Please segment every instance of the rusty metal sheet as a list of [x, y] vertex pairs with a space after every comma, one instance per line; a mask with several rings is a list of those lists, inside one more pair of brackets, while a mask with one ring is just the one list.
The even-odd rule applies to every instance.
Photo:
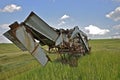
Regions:
[[25, 24], [29, 26], [36, 31], [40, 33], [49, 39], [55, 42], [58, 36], [57, 32], [51, 27], [46, 23], [39, 17], [34, 13], [32, 11], [31, 13], [24, 22]]
[[10, 30], [5, 33], [3, 35], [9, 39], [11, 41], [18, 47], [22, 50], [25, 51], [27, 50], [21, 42], [15, 38], [15, 35], [14, 37], [11, 31], [12, 30]]
[[35, 46], [36, 46], [33, 39], [32, 38], [29, 32], [28, 34], [26, 31], [26, 29], [23, 25], [22, 27], [18, 27], [16, 31], [16, 36], [19, 41], [26, 47], [29, 52], [32, 52], [33, 51]]
[[28, 29], [24, 26], [22, 25], [16, 29], [16, 35], [17, 39], [21, 42], [30, 53], [40, 62], [43, 66], [47, 63], [48, 59], [46, 56], [46, 55], [43, 49], [40, 49], [42, 48], [38, 45], [40, 44], [37, 44], [37, 41], [36, 43], [32, 36], [30, 32], [26, 30]]

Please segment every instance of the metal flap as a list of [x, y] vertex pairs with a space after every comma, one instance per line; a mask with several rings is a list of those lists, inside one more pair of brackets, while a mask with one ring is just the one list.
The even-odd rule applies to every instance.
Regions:
[[21, 26], [17, 28], [15, 32], [16, 32], [16, 36], [17, 38], [25, 47], [38, 61], [39, 62], [44, 66], [48, 61], [48, 57], [47, 59], [46, 55], [44, 51], [37, 42], [34, 41], [36, 40], [34, 40], [32, 35], [31, 32], [27, 31], [27, 28], [25, 26], [21, 25], [19, 25]]
[[29, 26], [33, 29], [40, 33], [49, 39], [55, 42], [58, 36], [57, 32], [45, 22], [39, 17], [34, 13], [32, 11], [31, 13], [24, 22], [25, 24]]
[[11, 41], [18, 47], [22, 50], [25, 51], [27, 50], [22, 43], [18, 40], [16, 38], [12, 33], [10, 29], [9, 31], [5, 32], [7, 33], [2, 34], [9, 39]]

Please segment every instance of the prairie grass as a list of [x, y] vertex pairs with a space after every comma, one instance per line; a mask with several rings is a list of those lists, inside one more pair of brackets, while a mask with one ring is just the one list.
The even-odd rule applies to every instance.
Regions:
[[69, 65], [54, 61], [57, 57], [57, 55], [51, 54], [50, 55], [51, 59], [52, 57], [53, 62], [48, 62], [48, 64], [44, 67], [39, 64], [28, 52], [23, 52], [16, 47], [15, 45], [11, 44], [0, 44], [0, 80], [120, 80], [120, 40], [118, 39], [106, 39], [104, 40], [92, 40], [90, 41], [90, 45], [92, 48], [92, 50], [90, 54], [89, 55], [81, 56], [79, 59], [78, 64], [79, 62], [78, 67], [70, 67]]

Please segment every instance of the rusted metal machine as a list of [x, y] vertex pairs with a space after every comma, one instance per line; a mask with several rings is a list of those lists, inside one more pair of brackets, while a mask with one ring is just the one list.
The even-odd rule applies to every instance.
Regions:
[[57, 29], [53, 28], [50, 26], [39, 17], [33, 12], [32, 11], [25, 21], [19, 24], [18, 22], [15, 22], [9, 26], [11, 29], [5, 33], [4, 32], [4, 36], [8, 38], [10, 40], [17, 46], [22, 50], [24, 51], [28, 51], [44, 66], [50, 59], [46, 52], [42, 47], [42, 46], [47, 45], [49, 49], [48, 48], [48, 52], [56, 51], [60, 55], [63, 62], [66, 62], [73, 66], [77, 64], [74, 63], [77, 63], [78, 56], [82, 55], [80, 54], [85, 54], [90, 52], [90, 50], [88, 42], [87, 35], [78, 28], [77, 26], [72, 29], [65, 29], [67, 30], [61, 29]]

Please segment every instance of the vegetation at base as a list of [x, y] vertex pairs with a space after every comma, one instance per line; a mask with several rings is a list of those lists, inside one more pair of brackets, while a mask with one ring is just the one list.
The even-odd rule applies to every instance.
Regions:
[[79, 59], [78, 63], [78, 67], [71, 67], [67, 64], [63, 64], [59, 62], [55, 61], [55, 60], [58, 56], [59, 55], [50, 54], [50, 58], [51, 57], [53, 62], [48, 62], [48, 64], [44, 67], [39, 64], [35, 59], [35, 58], [31, 56], [28, 52], [23, 52], [19, 49], [13, 44], [0, 44], [0, 80], [120, 80], [120, 39], [104, 39], [102, 40], [90, 40], [90, 46], [92, 47], [91, 52], [89, 55], [81, 56]]

